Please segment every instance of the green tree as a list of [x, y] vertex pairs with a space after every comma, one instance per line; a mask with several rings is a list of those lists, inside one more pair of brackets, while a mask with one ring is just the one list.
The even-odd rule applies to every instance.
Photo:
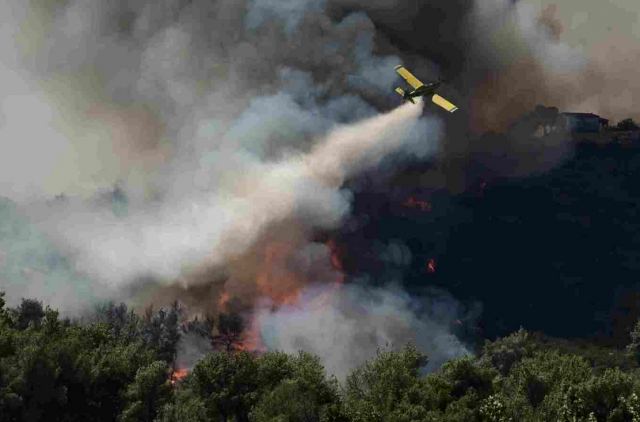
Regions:
[[[0, 420], [85, 420], [102, 421], [113, 420], [133, 399], [127, 395], [127, 387], [134, 386], [139, 368], [146, 368], [159, 358], [157, 351], [145, 343], [140, 335], [120, 336], [114, 322], [73, 323], [59, 320], [57, 311], [48, 308], [44, 309], [38, 301], [24, 300], [16, 309], [4, 310], [4, 302], [0, 308]], [[162, 379], [166, 383], [166, 373]], [[138, 388], [138, 396], [143, 392]]]
[[542, 105], [537, 105], [532, 114], [535, 121], [538, 125], [542, 126], [545, 135], [548, 135], [553, 127], [555, 126], [559, 115], [559, 109], [556, 107], [546, 107]]
[[235, 351], [239, 348], [245, 326], [242, 317], [238, 311], [232, 307], [231, 311], [218, 314], [217, 322], [209, 315], [203, 320], [196, 318], [190, 321], [185, 324], [185, 331], [199, 335], [209, 340], [213, 349], [221, 349], [227, 352]]
[[589, 364], [584, 358], [573, 355], [564, 355], [554, 350], [537, 352], [532, 356], [523, 359], [514, 366], [503, 384], [503, 393], [511, 399], [510, 413], [516, 421], [524, 414], [536, 414], [538, 419], [549, 420], [557, 420], [562, 396], [568, 387], [589, 380], [592, 375], [592, 371]]
[[228, 352], [235, 350], [240, 342], [242, 333], [244, 329], [244, 323], [242, 317], [237, 312], [231, 312], [227, 313], [220, 313], [218, 317], [218, 322], [217, 327], [218, 333], [212, 337], [212, 341], [213, 345], [220, 345]]
[[154, 315], [152, 308], [148, 308], [143, 318], [141, 332], [142, 337], [147, 344], [154, 348], [162, 359], [169, 363], [173, 363], [177, 352], [177, 345], [180, 339], [179, 322], [181, 309], [176, 301], [170, 309], [160, 309]]
[[466, 356], [445, 363], [439, 372], [426, 376], [425, 383], [425, 407], [440, 414], [440, 420], [454, 420], [477, 421], [481, 420], [480, 406], [490, 395], [494, 394], [494, 381], [498, 374], [495, 369], [481, 364], [474, 357]]
[[378, 356], [352, 372], [346, 380], [345, 395], [345, 413], [351, 421], [386, 421], [390, 420], [399, 421], [418, 419], [424, 416], [427, 409], [423, 408], [421, 391], [422, 387], [419, 377], [419, 371], [427, 362], [427, 357], [412, 346], [408, 346], [399, 352], [378, 352]]
[[559, 420], [563, 421], [584, 420], [588, 418], [598, 421], [609, 421], [613, 422], [631, 421], [637, 405], [637, 393], [639, 389], [638, 380], [629, 375], [624, 373], [617, 369], [608, 369], [603, 374], [593, 377], [585, 382], [569, 385], [562, 397]]
[[640, 320], [638, 320], [635, 325], [630, 334], [631, 341], [627, 348], [628, 353], [636, 360], [636, 362], [640, 364]]
[[161, 422], [181, 422], [185, 421], [194, 422], [207, 422], [211, 420], [207, 415], [207, 411], [204, 400], [192, 389], [187, 387], [180, 387], [174, 395], [173, 401], [165, 405], [161, 410], [157, 420]]
[[186, 379], [184, 384], [203, 400], [208, 418], [214, 420], [246, 422], [250, 411], [257, 399], [257, 391], [258, 387], [256, 379], [257, 365], [254, 357], [246, 352], [231, 353], [221, 352], [215, 352], [207, 355], [196, 364], [190, 376]]
[[127, 342], [139, 340], [142, 327], [141, 319], [135, 314], [133, 310], [129, 310], [126, 304], [122, 303], [115, 305], [112, 301], [108, 303], [98, 306], [95, 312], [92, 322], [107, 324], [115, 337]]
[[19, 307], [16, 311], [16, 315], [17, 327], [20, 329], [25, 329], [32, 325], [38, 326], [45, 314], [41, 302], [30, 299], [23, 299]]
[[155, 361], [148, 366], [138, 369], [133, 383], [128, 386], [125, 396], [128, 402], [128, 404], [122, 413], [120, 419], [122, 421], [141, 421], [150, 422], [155, 419], [157, 411], [168, 402], [171, 395], [171, 388], [168, 377], [169, 369], [165, 361]]
[[266, 354], [258, 359], [258, 378], [260, 393], [260, 398], [251, 415], [253, 421], [306, 421], [310, 422], [321, 421], [338, 421], [345, 420], [342, 410], [337, 381], [335, 378], [327, 379], [323, 368], [318, 357], [302, 352], [295, 356], [275, 352]]
[[518, 331], [508, 336], [492, 342], [487, 341], [484, 346], [480, 360], [484, 363], [492, 366], [498, 370], [503, 377], [508, 374], [514, 364], [518, 362], [524, 357], [532, 355], [536, 347], [532, 340], [531, 335], [525, 330], [521, 328]]
[[5, 323], [5, 324], [9, 324], [11, 322], [10, 317], [10, 315], [8, 311], [5, 307], [6, 306], [6, 302], [4, 298], [5, 297], [5, 293], [4, 291], [0, 291], [0, 324]]
[[493, 394], [485, 399], [480, 406], [480, 414], [483, 420], [489, 422], [509, 422], [514, 419], [508, 414], [507, 406], [505, 405], [506, 399], [500, 394]]
[[617, 131], [618, 130], [625, 131], [636, 130], [640, 129], [640, 127], [636, 124], [634, 120], [630, 118], [629, 118], [621, 120], [616, 126]]

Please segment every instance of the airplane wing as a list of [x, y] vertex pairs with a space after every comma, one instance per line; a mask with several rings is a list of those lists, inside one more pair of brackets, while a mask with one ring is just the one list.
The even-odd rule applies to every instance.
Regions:
[[444, 98], [438, 95], [439, 94], [434, 94], [432, 98], [433, 103], [434, 103], [448, 111], [452, 113], [459, 109], [459, 108]]
[[423, 86], [423, 83], [419, 80], [405, 68], [401, 65], [399, 65], [395, 67], [396, 72], [410, 85], [415, 89], [419, 88], [419, 87]]

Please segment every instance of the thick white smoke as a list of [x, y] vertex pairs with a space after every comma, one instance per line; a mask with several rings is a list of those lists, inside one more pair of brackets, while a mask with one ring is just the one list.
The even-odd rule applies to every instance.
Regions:
[[266, 305], [256, 316], [260, 323], [262, 339], [269, 348], [289, 352], [304, 350], [314, 353], [325, 358], [324, 363], [328, 373], [342, 379], [358, 366], [375, 357], [378, 350], [390, 349], [396, 350], [411, 342], [428, 354], [429, 362], [426, 369], [433, 370], [452, 358], [471, 353], [451, 331], [462, 312], [455, 300], [449, 297], [432, 297], [421, 301], [411, 297], [400, 288], [392, 286], [378, 288], [357, 284], [342, 286], [318, 286], [307, 289], [298, 305], [282, 307], [274, 311]]
[[[3, 0], [2, 80], [2, 125], [0, 129], [0, 194], [16, 202], [72, 262], [74, 270], [115, 287], [129, 282], [137, 276], [154, 275], [171, 282], [193, 266], [224, 261], [228, 254], [241, 253], [267, 224], [295, 215], [312, 217], [309, 226], [332, 227], [348, 212], [349, 203], [338, 184], [363, 162], [348, 163], [337, 150], [316, 151], [328, 132], [339, 126], [378, 114], [357, 92], [368, 78], [359, 76], [360, 72], [391, 75], [382, 69], [397, 59], [372, 56], [372, 23], [363, 15], [353, 15], [332, 24], [316, 5], [296, 5], [297, 15], [329, 30], [324, 37], [303, 25], [295, 35], [304, 38], [304, 55], [296, 44], [287, 49], [276, 47], [293, 34], [279, 31], [280, 8], [265, 2], [248, 2], [250, 13], [238, 2], [151, 3], [128, 6], [123, 3], [73, 2], [52, 6]], [[392, 143], [367, 157], [373, 165], [384, 154], [404, 148], [393, 143], [406, 142], [411, 152], [422, 155], [430, 151], [437, 140], [437, 122], [415, 122], [421, 109], [414, 107], [410, 113], [395, 112], [388, 121], [394, 129], [368, 139], [365, 131], [355, 137], [344, 128], [335, 133], [348, 138], [344, 155], [358, 152], [350, 143]], [[329, 183], [310, 169], [315, 158], [327, 162], [338, 159], [337, 173]], [[124, 196], [117, 201], [107, 195], [117, 182]], [[42, 203], [62, 193], [65, 200]], [[354, 77], [360, 88], [347, 88]], [[316, 72], [329, 71], [321, 78]]]
[[[422, 105], [405, 105], [385, 113], [400, 101], [393, 92], [393, 65], [400, 62], [398, 50], [377, 54], [378, 32], [366, 13], [358, 12], [335, 17], [326, 9], [342, 5], [355, 11], [367, 4], [357, 1], [195, 0], [187, 3], [177, 0], [130, 2], [71, 1], [61, 2], [0, 0], [0, 195], [17, 204], [0, 209], [0, 217], [21, 229], [3, 228], [0, 244], [0, 287], [14, 300], [21, 296], [35, 296], [56, 307], [74, 308], [89, 294], [133, 284], [140, 277], [153, 276], [171, 285], [193, 270], [224, 263], [247, 252], [275, 226], [291, 219], [301, 222], [301, 232], [338, 227], [350, 211], [350, 195], [341, 188], [346, 180], [399, 154], [423, 158], [437, 151], [442, 124], [436, 117], [421, 117]], [[403, 302], [390, 293], [389, 299], [371, 300], [373, 309], [357, 320], [373, 332], [389, 332], [386, 323]], [[528, 48], [548, 58], [549, 39], [523, 18], [512, 20]], [[446, 327], [406, 313], [406, 333], [446, 336]], [[345, 344], [355, 344], [351, 319], [344, 316], [345, 304], [337, 304], [332, 324], [345, 327]], [[370, 3], [377, 12], [399, 13], [395, 0]], [[351, 365], [338, 355], [330, 366], [337, 372]], [[506, 3], [498, 1], [487, 13], [502, 16]], [[333, 360], [329, 350], [309, 346]], [[33, 263], [28, 255], [50, 257]], [[31, 220], [7, 219], [19, 213]], [[273, 347], [294, 347], [288, 340]], [[462, 348], [454, 344], [451, 349], [457, 354]], [[33, 281], [34, 267], [41, 280]], [[440, 343], [425, 344], [438, 350]], [[49, 201], [61, 193], [65, 198]]]
[[[21, 297], [36, 297], [68, 313], [150, 275], [171, 285], [191, 270], [221, 264], [246, 252], [267, 229], [288, 219], [302, 220], [304, 230], [337, 228], [350, 210], [350, 194], [341, 187], [348, 178], [371, 169], [392, 154], [426, 157], [437, 150], [441, 126], [436, 118], [422, 118], [422, 104], [408, 104], [382, 114], [362, 97], [387, 98], [395, 77], [391, 69], [399, 58], [373, 55], [373, 26], [365, 14], [354, 14], [332, 23], [317, 4], [283, 6], [266, 2], [248, 2], [248, 14], [238, 2], [196, 2], [186, 7], [171, 2], [134, 5], [70, 2], [53, 10], [34, 2], [33, 7], [2, 0], [3, 15], [17, 18], [3, 26], [13, 39], [22, 37], [29, 46], [3, 42], [2, 125], [0, 129], [0, 194], [16, 204], [5, 201], [1, 248], [0, 279], [13, 305]], [[290, 43], [291, 36], [305, 41], [300, 45]], [[185, 343], [180, 356], [194, 349]], [[327, 261], [327, 252], [314, 257]]]
[[301, 219], [311, 228], [327, 229], [336, 228], [349, 211], [349, 199], [340, 188], [348, 176], [374, 166], [388, 154], [403, 150], [423, 156], [436, 148], [439, 133], [437, 120], [418, 121], [423, 106], [408, 103], [391, 112], [332, 130], [306, 154], [295, 153], [278, 161], [265, 162], [234, 146], [216, 152], [211, 171], [218, 176], [211, 188], [179, 197], [168, 203], [129, 207], [128, 216], [119, 217], [101, 207], [88, 208], [81, 203], [46, 206], [38, 216], [50, 231], [72, 255], [80, 271], [112, 285], [126, 283], [135, 278], [149, 275], [172, 282], [185, 272], [203, 265], [218, 265], [246, 251], [263, 231], [272, 224], [293, 217]]
[[545, 0], [489, 0], [475, 3], [470, 18], [470, 32], [483, 41], [473, 45], [478, 51], [474, 60], [482, 61], [481, 56], [492, 60], [493, 76], [486, 75], [476, 94], [483, 109], [474, 111], [481, 117], [483, 128], [500, 129], [537, 104], [553, 105], [564, 111], [595, 113], [615, 121], [630, 117], [638, 119], [640, 87], [635, 76], [635, 70], [640, 64], [640, 51], [638, 18], [640, 14], [640, 3], [629, 0], [615, 0], [606, 3], [592, 0], [576, 3]]

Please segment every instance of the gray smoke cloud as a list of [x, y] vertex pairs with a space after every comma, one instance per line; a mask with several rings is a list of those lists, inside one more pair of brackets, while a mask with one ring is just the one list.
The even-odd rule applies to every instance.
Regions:
[[633, 69], [640, 65], [640, 51], [638, 41], [637, 19], [640, 14], [640, 3], [624, 0], [618, 0], [605, 4], [592, 0], [580, 3], [579, 7], [571, 3], [559, 3], [546, 0], [521, 0], [515, 3], [505, 0], [493, 0], [485, 2], [476, 2], [471, 18], [473, 32], [485, 41], [476, 44], [477, 52], [488, 59], [481, 60], [492, 74], [478, 74], [482, 79], [477, 82], [476, 98], [486, 109], [478, 111], [482, 127], [499, 128], [536, 104], [554, 105], [565, 111], [593, 112], [614, 120], [619, 120], [628, 117], [638, 118], [639, 104], [632, 98], [637, 98], [638, 88]]
[[[423, 159], [439, 153], [452, 155], [463, 141], [451, 135], [452, 127], [430, 113], [422, 117], [422, 106], [406, 105], [387, 111], [400, 102], [391, 89], [395, 80], [392, 65], [406, 60], [421, 76], [436, 77], [441, 71], [450, 74], [465, 94], [457, 93], [467, 128], [475, 118], [484, 127], [513, 113], [515, 102], [524, 104], [554, 97], [556, 83], [545, 83], [582, 70], [592, 57], [586, 51], [573, 48], [538, 23], [538, 8], [497, 0], [488, 2], [436, 1], [422, 9], [418, 1], [363, 1], [173, 0], [130, 2], [69, 1], [64, 2], [0, 0], [0, 195], [13, 202], [0, 210], [2, 221], [14, 221], [13, 214], [24, 219], [14, 224], [36, 234], [5, 229], [0, 247], [0, 281], [11, 297], [34, 295], [60, 308], [75, 308], [86, 296], [87, 284], [98, 297], [151, 276], [168, 285], [197, 283], [189, 274], [204, 267], [224, 266], [284, 231], [282, 224], [296, 220], [301, 250], [311, 242], [304, 238], [313, 230], [338, 228], [350, 213], [350, 194], [341, 187], [346, 180], [400, 156]], [[514, 97], [498, 89], [484, 96], [485, 71], [505, 71], [504, 87], [526, 74]], [[437, 331], [445, 326], [408, 316], [407, 332]], [[423, 19], [413, 35], [394, 46], [399, 30], [408, 28], [415, 17]], [[537, 65], [535, 73], [514, 72], [519, 62], [530, 59]], [[373, 329], [380, 323], [374, 312], [363, 317]], [[334, 323], [351, 326], [351, 319], [338, 315]], [[34, 264], [26, 256], [53, 256]], [[541, 86], [540, 95], [530, 96], [530, 86]], [[385, 300], [377, 301], [382, 310], [395, 307]], [[29, 275], [36, 271], [41, 281], [21, 275], [24, 268]], [[605, 101], [603, 96], [591, 96], [579, 101]], [[63, 199], [48, 201], [63, 193]]]
[[[318, 217], [310, 226], [329, 227], [338, 223], [350, 206], [338, 186], [325, 186], [328, 175], [312, 176], [294, 156], [307, 154], [307, 162], [339, 160], [339, 167], [314, 172], [337, 171], [334, 184], [355, 171], [344, 159], [355, 159], [354, 166], [359, 166], [356, 148], [347, 146], [342, 161], [329, 132], [337, 126], [377, 115], [377, 111], [358, 92], [377, 90], [378, 97], [394, 79], [385, 69], [398, 58], [373, 56], [373, 23], [363, 14], [353, 14], [338, 22], [331, 22], [317, 3], [222, 2], [171, 2], [128, 5], [124, 3], [70, 2], [55, 6], [34, 3], [32, 7], [5, 0], [2, 9], [23, 18], [7, 24], [30, 46], [21, 50], [8, 42], [3, 47], [9, 57], [23, 56], [11, 64], [23, 85], [10, 82], [6, 89], [25, 86], [26, 98], [3, 92], [6, 124], [2, 128], [2, 195], [17, 201], [30, 216], [76, 264], [76, 270], [112, 285], [149, 273], [171, 281], [208, 258], [214, 263], [225, 259], [221, 244], [233, 254], [240, 252], [273, 220], [312, 213]], [[438, 136], [437, 122], [432, 119], [413, 126], [409, 120], [390, 125], [382, 137], [403, 140], [421, 157], [431, 150]], [[87, 199], [117, 184], [125, 195], [125, 212], [114, 216], [113, 209]], [[362, 150], [363, 157], [375, 163], [383, 155], [405, 146], [399, 145], [368, 154]], [[70, 198], [44, 206], [39, 199], [62, 193]], [[354, 134], [339, 132], [360, 145], [371, 133]], [[326, 138], [334, 146], [315, 153], [310, 150]], [[398, 118], [416, 120], [418, 108], [411, 115]], [[30, 31], [20, 31], [23, 24], [31, 24]], [[307, 25], [293, 25], [305, 18]], [[405, 139], [404, 130], [414, 131]]]
[[355, 283], [344, 286], [309, 287], [304, 293], [299, 305], [282, 307], [274, 311], [266, 306], [255, 316], [260, 322], [262, 339], [269, 348], [289, 352], [304, 350], [325, 357], [324, 363], [328, 373], [343, 379], [354, 369], [366, 361], [375, 357], [378, 350], [399, 350], [409, 341], [428, 354], [429, 361], [426, 370], [430, 371], [440, 367], [446, 360], [472, 353], [452, 332], [454, 324], [461, 324], [464, 312], [456, 300], [446, 295], [431, 294], [421, 300], [410, 296], [399, 287], [391, 285], [381, 288]]
[[58, 251], [54, 244], [27, 220], [10, 201], [0, 198], [0, 290], [7, 292], [6, 300], [9, 306], [17, 306], [22, 298], [34, 298], [45, 299], [46, 303], [57, 308], [63, 316], [76, 316], [91, 302], [109, 297], [118, 292], [103, 290], [90, 279], [74, 271], [73, 263]]
[[[303, 231], [337, 228], [350, 209], [350, 194], [341, 187], [348, 178], [374, 167], [391, 154], [423, 158], [436, 152], [442, 126], [435, 117], [422, 118], [422, 104], [408, 104], [382, 114], [375, 102], [386, 101], [395, 76], [389, 70], [400, 58], [374, 55], [374, 26], [366, 14], [353, 13], [336, 22], [327, 18], [320, 3], [218, 2], [108, 3], [78, 2], [50, 5], [3, 1], [4, 16], [19, 17], [10, 24], [13, 38], [23, 38], [25, 45], [3, 43], [3, 57], [15, 57], [10, 63], [4, 63], [2, 146], [0, 194], [15, 203], [13, 212], [27, 217], [21, 224], [39, 234], [27, 244], [16, 242], [20, 234], [3, 230], [1, 284], [11, 297], [31, 296], [63, 309], [78, 309], [72, 305], [116, 293], [150, 275], [169, 285], [185, 282], [185, 274], [206, 266], [220, 266], [251, 249], [259, 239], [269, 238], [273, 227], [288, 219], [303, 221]], [[41, 249], [65, 263], [58, 272], [50, 262], [34, 263], [24, 257]], [[179, 355], [191, 362], [203, 351], [186, 338]], [[323, 248], [313, 259], [327, 261], [326, 247], [310, 242], [300, 250]], [[35, 282], [32, 276], [17, 277], [25, 268], [46, 281]], [[73, 283], [82, 279], [81, 290]]]
[[[172, 282], [185, 272], [202, 264], [219, 265], [247, 250], [266, 228], [282, 219], [296, 217], [305, 221], [308, 227], [329, 229], [337, 226], [350, 209], [349, 198], [340, 188], [347, 177], [361, 170], [370, 168], [391, 152], [403, 149], [421, 155], [430, 152], [428, 138], [437, 136], [437, 122], [426, 120], [421, 124], [416, 123], [423, 107], [409, 103], [387, 114], [377, 116], [333, 130], [306, 154], [296, 154], [284, 160], [268, 162], [257, 159], [245, 150], [238, 151], [235, 144], [212, 154], [205, 177], [216, 178], [206, 182], [216, 187], [198, 193], [185, 189], [172, 192], [172, 203], [162, 203], [159, 208], [143, 206], [137, 209], [130, 205], [127, 215], [120, 217], [98, 205], [88, 209], [84, 202], [62, 203], [45, 207], [36, 214], [46, 228], [55, 223], [55, 232], [51, 232], [74, 258], [80, 271], [114, 286], [148, 274]], [[245, 130], [255, 129], [243, 117]]]

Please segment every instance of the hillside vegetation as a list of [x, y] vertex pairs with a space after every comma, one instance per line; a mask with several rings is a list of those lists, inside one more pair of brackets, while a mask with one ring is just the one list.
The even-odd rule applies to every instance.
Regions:
[[494, 342], [488, 342], [478, 354], [450, 361], [435, 373], [423, 374], [421, 370], [429, 358], [410, 345], [398, 351], [379, 351], [377, 357], [356, 369], [342, 383], [326, 374], [319, 358], [306, 353], [291, 355], [275, 352], [259, 355], [223, 346], [203, 357], [182, 380], [173, 384], [171, 374], [182, 329], [178, 321], [179, 308], [163, 309], [139, 317], [122, 305], [105, 305], [83, 321], [61, 320], [56, 311], [41, 306], [37, 301], [25, 300], [16, 309], [8, 309], [2, 300], [0, 304], [0, 421], [9, 421], [305, 421], [640, 421], [640, 375], [637, 363], [640, 340], [640, 327], [631, 334], [632, 342], [624, 351], [564, 340], [555, 340], [521, 330]]

